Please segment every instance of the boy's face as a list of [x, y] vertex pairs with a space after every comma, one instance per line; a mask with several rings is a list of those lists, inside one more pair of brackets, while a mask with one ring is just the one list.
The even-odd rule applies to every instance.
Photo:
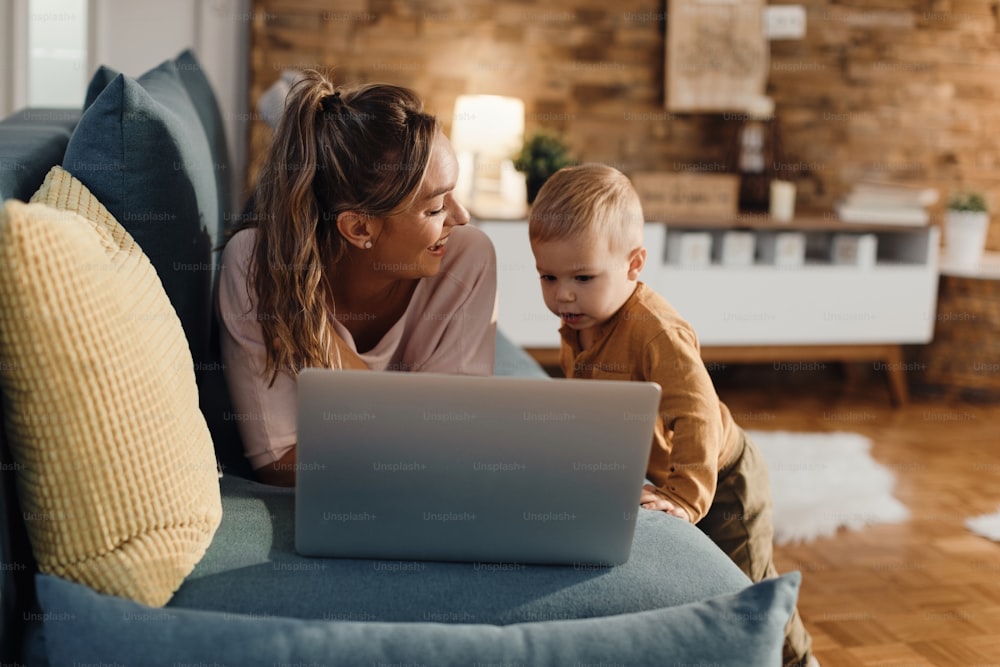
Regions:
[[532, 241], [532, 248], [540, 278], [543, 298], [548, 309], [561, 318], [562, 322], [571, 328], [579, 331], [604, 323], [621, 308], [633, 292], [646, 256], [646, 250], [640, 247], [629, 251], [611, 252], [605, 242], [590, 242], [585, 239], [566, 239], [568, 240]]

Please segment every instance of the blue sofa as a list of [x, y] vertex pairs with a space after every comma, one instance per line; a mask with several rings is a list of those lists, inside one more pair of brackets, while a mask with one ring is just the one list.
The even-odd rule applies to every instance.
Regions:
[[[641, 512], [630, 562], [614, 568], [534, 566], [508, 564], [412, 562], [304, 558], [293, 547], [294, 492], [257, 483], [243, 456], [219, 361], [211, 304], [216, 248], [238, 204], [226, 196], [229, 173], [221, 116], [215, 98], [192, 52], [185, 52], [135, 81], [104, 68], [95, 74], [84, 110], [26, 109], [0, 121], [0, 198], [27, 201], [54, 164], [97, 183], [101, 176], [93, 164], [112, 141], [131, 158], [117, 169], [121, 198], [106, 193], [106, 204], [150, 258], [181, 321], [192, 352], [201, 405], [221, 466], [222, 521], [204, 556], [164, 608], [152, 608], [37, 571], [19, 502], [17, 479], [23, 467], [0, 442], [2, 510], [0, 529], [0, 664], [30, 665], [329, 664], [359, 665], [586, 664], [668, 665], [673, 664], [778, 665], [784, 626], [797, 597], [798, 574], [754, 585], [695, 527], [660, 513]], [[173, 108], [169, 117], [183, 137], [161, 145], [133, 137], [128, 118], [105, 106], [108, 95], [127, 101], [138, 87]], [[507, 375], [545, 375], [535, 363], [501, 334], [497, 343], [496, 373]], [[171, 161], [173, 182], [154, 170]], [[161, 220], [163, 210], [173, 211], [167, 225]]]

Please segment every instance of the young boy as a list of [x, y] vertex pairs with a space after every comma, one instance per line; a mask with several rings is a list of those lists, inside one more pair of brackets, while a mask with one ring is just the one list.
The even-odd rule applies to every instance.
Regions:
[[[701, 357], [698, 340], [691, 326], [662, 298], [638, 280], [648, 253], [643, 246], [643, 215], [639, 198], [627, 177], [606, 165], [589, 164], [561, 169], [543, 185], [529, 215], [529, 234], [546, 306], [561, 319], [561, 365], [566, 377], [657, 382], [663, 390], [647, 472], [651, 484], [644, 485], [640, 503], [645, 509], [660, 510], [698, 525], [754, 582], [778, 575], [772, 560], [772, 511], [768, 472], [761, 455], [719, 399]], [[785, 633], [784, 664], [817, 665], [810, 655], [812, 641], [795, 609]]]

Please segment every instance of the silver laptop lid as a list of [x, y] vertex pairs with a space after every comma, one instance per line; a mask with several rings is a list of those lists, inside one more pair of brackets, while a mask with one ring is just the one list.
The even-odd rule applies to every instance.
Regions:
[[295, 547], [303, 555], [366, 558], [544, 563], [617, 564], [628, 559], [661, 389], [654, 383], [308, 369], [299, 374], [296, 516]]

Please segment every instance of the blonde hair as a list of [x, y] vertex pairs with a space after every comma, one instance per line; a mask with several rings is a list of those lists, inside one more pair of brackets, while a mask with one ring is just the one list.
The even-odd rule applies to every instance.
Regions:
[[582, 165], [563, 168], [550, 177], [539, 191], [529, 215], [529, 239], [541, 242], [574, 238], [605, 240], [611, 252], [627, 252], [642, 245], [644, 218], [639, 197], [629, 179], [618, 170], [604, 164], [588, 163]]
[[250, 225], [258, 228], [247, 282], [257, 296], [257, 314], [267, 346], [265, 373], [270, 373], [272, 384], [279, 370], [293, 374], [305, 367], [340, 367], [340, 351], [331, 321], [333, 268], [346, 252], [346, 242], [335, 223], [339, 214], [350, 210], [377, 217], [391, 215], [408, 206], [417, 194], [424, 177], [439, 124], [435, 117], [423, 111], [421, 98], [407, 88], [385, 84], [370, 84], [349, 88], [336, 88], [323, 74], [310, 69], [291, 89], [254, 193], [254, 210]]

